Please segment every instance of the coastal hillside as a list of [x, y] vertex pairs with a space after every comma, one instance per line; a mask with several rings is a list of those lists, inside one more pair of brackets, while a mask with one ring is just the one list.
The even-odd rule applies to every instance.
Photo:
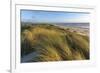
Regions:
[[[40, 23], [42, 24], [35, 24], [31, 25], [33, 24], [23, 25], [21, 27], [21, 62], [39, 62], [56, 61], [60, 61], [77, 60], [88, 60], [89, 58], [89, 37], [86, 32], [82, 31], [83, 29], [74, 30], [71, 26], [71, 29], [70, 27], [62, 28], [62, 27], [51, 24], [44, 24]], [[81, 31], [83, 32], [80, 32]]]

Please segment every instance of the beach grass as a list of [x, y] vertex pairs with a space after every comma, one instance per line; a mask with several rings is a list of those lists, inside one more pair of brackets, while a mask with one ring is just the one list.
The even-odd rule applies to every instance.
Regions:
[[25, 25], [21, 26], [21, 58], [33, 52], [37, 52], [37, 54], [32, 57], [32, 59], [27, 62], [40, 62], [55, 61], [59, 61], [76, 60], [88, 60], [89, 58], [89, 36], [85, 35], [78, 34], [78, 32], [71, 32], [69, 29], [71, 28], [66, 29], [58, 27], [58, 26], [47, 24], [36, 24], [31, 25]]

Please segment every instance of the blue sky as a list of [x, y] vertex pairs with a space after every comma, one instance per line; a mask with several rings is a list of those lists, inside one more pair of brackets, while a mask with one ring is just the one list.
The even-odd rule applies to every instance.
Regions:
[[89, 22], [89, 13], [85, 13], [84, 11], [84, 13], [74, 12], [62, 12], [48, 11], [43, 11], [29, 10], [21, 10], [21, 21], [26, 22], [41, 23], [41, 22], [44, 23], [67, 23], [72, 22], [70, 23], [74, 22], [78, 22], [76, 23], [81, 22]]

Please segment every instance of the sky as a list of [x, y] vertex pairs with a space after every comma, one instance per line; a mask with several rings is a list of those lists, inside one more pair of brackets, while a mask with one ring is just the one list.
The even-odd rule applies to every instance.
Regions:
[[58, 11], [60, 12], [52, 11], [46, 11], [32, 10], [21, 10], [21, 20], [22, 22], [26, 22], [41, 23], [79, 23], [80, 22], [85, 23], [89, 22], [89, 15], [91, 14], [84, 12], [62, 12]]

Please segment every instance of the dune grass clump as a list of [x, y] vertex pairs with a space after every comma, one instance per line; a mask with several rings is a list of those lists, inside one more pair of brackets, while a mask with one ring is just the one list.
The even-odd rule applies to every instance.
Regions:
[[61, 28], [60, 30], [60, 28], [56, 26], [45, 25], [41, 24], [43, 25], [35, 25], [31, 27], [25, 28], [22, 30], [21, 35], [21, 57], [22, 57], [29, 54], [33, 52], [38, 52], [35, 56], [34, 55], [30, 61], [29, 59], [29, 62], [33, 62], [50, 61], [56, 61], [77, 60], [82, 60], [89, 59], [89, 41], [88, 36], [79, 35], [79, 34], [71, 32]]

